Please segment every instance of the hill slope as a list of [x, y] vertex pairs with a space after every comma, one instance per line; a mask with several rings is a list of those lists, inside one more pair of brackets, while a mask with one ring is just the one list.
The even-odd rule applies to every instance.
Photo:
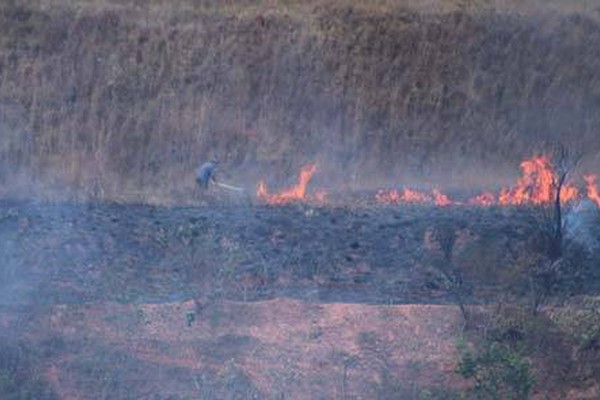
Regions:
[[319, 161], [322, 179], [356, 188], [391, 182], [425, 179], [462, 186], [494, 183], [516, 172], [516, 163], [549, 140], [557, 140], [585, 151], [587, 164], [598, 168], [600, 112], [600, 27], [596, 12], [582, 2], [454, 2], [409, 2], [401, 7], [387, 1], [363, 7], [352, 2], [185, 2], [77, 2], [59, 1], [3, 2], [0, 8], [0, 86], [1, 180], [12, 183], [2, 191], [28, 193], [55, 188], [69, 196], [99, 195], [113, 198], [139, 189], [163, 194], [188, 193], [193, 185], [191, 172], [200, 159], [216, 154], [225, 159], [229, 174], [252, 185], [261, 174], [281, 183], [307, 161]]

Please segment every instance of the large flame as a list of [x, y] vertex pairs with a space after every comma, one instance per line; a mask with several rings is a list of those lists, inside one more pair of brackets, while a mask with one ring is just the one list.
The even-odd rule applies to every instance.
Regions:
[[[545, 156], [534, 156], [534, 157], [521, 163], [521, 167], [523, 174], [514, 187], [510, 189], [504, 189], [500, 192], [498, 203], [501, 205], [523, 205], [530, 204], [539, 205], [548, 204], [554, 201], [558, 176], [551, 163], [549, 157]], [[565, 203], [575, 200], [579, 194], [578, 189], [567, 183], [561, 188], [561, 202]]]
[[269, 194], [265, 181], [260, 181], [257, 188], [257, 197], [261, 200], [272, 205], [280, 205], [300, 201], [313, 201], [320, 202], [324, 201], [326, 195], [324, 191], [317, 191], [314, 196], [307, 196], [307, 187], [317, 169], [317, 165], [309, 165], [303, 167], [301, 170], [298, 184], [279, 193]]
[[588, 198], [592, 201], [600, 208], [600, 191], [597, 184], [597, 175], [589, 174], [591, 175], [585, 175], [584, 178], [587, 188], [587, 194]]

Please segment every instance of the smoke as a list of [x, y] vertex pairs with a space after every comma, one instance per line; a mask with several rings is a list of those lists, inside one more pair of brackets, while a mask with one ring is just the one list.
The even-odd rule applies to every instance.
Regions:
[[27, 183], [27, 179], [17, 179], [22, 177], [30, 166], [29, 157], [32, 151], [34, 141], [27, 115], [27, 110], [18, 102], [7, 100], [0, 100], [0, 194], [4, 194], [18, 190]]
[[600, 242], [594, 231], [594, 228], [597, 222], [597, 208], [589, 199], [583, 199], [566, 214], [565, 219], [565, 228], [566, 238], [582, 246], [591, 253], [594, 252], [600, 248]]

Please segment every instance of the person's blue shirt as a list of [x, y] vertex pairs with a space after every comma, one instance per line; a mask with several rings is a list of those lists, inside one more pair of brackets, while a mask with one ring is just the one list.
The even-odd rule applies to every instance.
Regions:
[[203, 164], [199, 167], [196, 173], [196, 181], [201, 189], [207, 189], [210, 180], [216, 182], [215, 176], [216, 168], [216, 162], [211, 161]]

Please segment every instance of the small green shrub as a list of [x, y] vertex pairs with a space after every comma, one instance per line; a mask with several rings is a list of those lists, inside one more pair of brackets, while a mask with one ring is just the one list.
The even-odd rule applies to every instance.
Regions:
[[535, 382], [529, 361], [517, 352], [498, 342], [486, 342], [483, 349], [478, 351], [469, 349], [463, 345], [459, 346], [461, 357], [456, 372], [464, 378], [473, 379], [475, 383], [471, 390], [474, 398], [481, 399], [525, 400], [530, 398], [531, 390]]

